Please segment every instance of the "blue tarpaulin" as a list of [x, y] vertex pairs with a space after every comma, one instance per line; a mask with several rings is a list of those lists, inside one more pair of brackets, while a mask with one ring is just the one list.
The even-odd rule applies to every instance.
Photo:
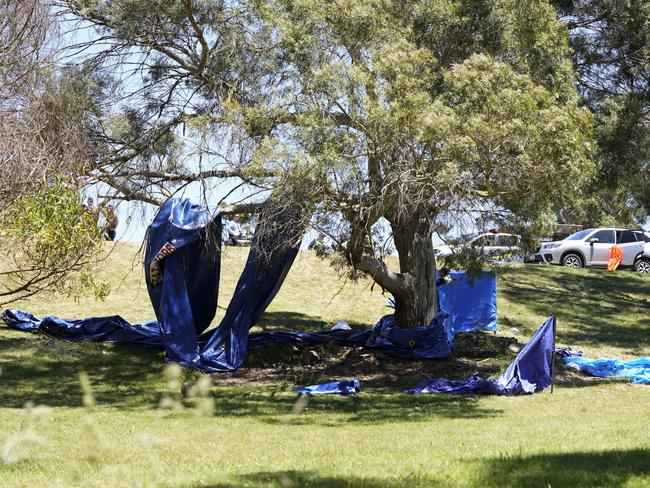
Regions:
[[447, 357], [451, 351], [451, 347], [444, 324], [444, 316], [437, 316], [429, 326], [405, 329], [397, 326], [393, 315], [386, 315], [380, 319], [374, 327], [369, 329], [341, 329], [318, 332], [267, 331], [249, 334], [249, 343], [252, 347], [259, 348], [268, 347], [272, 345], [291, 342], [313, 343], [317, 344], [328, 343], [341, 346], [360, 347], [382, 351], [392, 356], [413, 359], [430, 359]]
[[158, 348], [162, 347], [159, 326], [155, 320], [139, 325], [132, 325], [119, 316], [97, 317], [75, 320], [64, 320], [57, 317], [47, 316], [42, 319], [26, 312], [15, 310], [5, 310], [2, 315], [2, 320], [11, 328], [25, 332], [41, 332], [59, 338], [75, 341], [88, 341], [118, 343], [130, 343], [143, 346]]
[[361, 388], [361, 384], [359, 379], [354, 379], [352, 380], [346, 380], [321, 384], [299, 387], [294, 390], [299, 394], [314, 395], [332, 394], [345, 395], [355, 394], [359, 392]]
[[246, 264], [224, 317], [219, 326], [202, 334], [213, 320], [217, 306], [221, 241], [221, 217], [212, 218], [207, 209], [184, 200], [169, 199], [159, 210], [147, 234], [147, 245], [144, 263], [148, 291], [158, 322], [151, 322], [141, 325], [132, 325], [119, 316], [90, 318], [81, 320], [64, 320], [54, 317], [39, 318], [25, 312], [6, 310], [3, 314], [4, 321], [11, 327], [23, 331], [42, 332], [65, 339], [131, 343], [165, 348], [167, 359], [205, 372], [230, 371], [240, 366], [244, 360], [247, 348], [248, 331], [260, 317], [279, 289], [298, 251], [300, 239], [289, 239], [282, 225], [277, 225], [275, 233], [266, 232], [263, 239], [255, 239]]
[[[140, 344], [152, 347], [164, 347], [167, 359], [207, 372], [233, 370], [243, 363], [248, 347], [259, 348], [290, 341], [317, 343], [328, 342], [344, 346], [359, 346], [381, 350], [396, 357], [426, 359], [447, 357], [451, 350], [452, 325], [461, 330], [496, 327], [496, 290], [495, 277], [489, 274], [481, 275], [470, 283], [462, 273], [452, 273], [452, 282], [441, 296], [453, 318], [446, 322], [444, 313], [439, 314], [430, 325], [411, 329], [398, 328], [392, 315], [385, 316], [371, 329], [311, 332], [268, 331], [250, 334], [249, 330], [258, 320], [279, 289], [298, 252], [301, 231], [287, 212], [270, 216], [261, 215], [258, 231], [265, 226], [266, 231], [254, 237], [248, 259], [224, 317], [216, 328], [207, 330], [214, 317], [218, 299], [221, 245], [221, 218], [210, 214], [207, 209], [184, 200], [170, 199], [159, 211], [148, 231], [144, 264], [148, 292], [158, 321], [133, 326], [119, 316], [97, 317], [80, 320], [64, 320], [54, 317], [39, 318], [25, 312], [6, 310], [2, 316], [9, 326], [24, 331], [38, 331], [71, 340], [85, 340]], [[476, 313], [471, 312], [471, 307], [479, 307]]]
[[412, 394], [433, 393], [446, 393], [457, 394], [468, 393], [506, 395], [518, 395], [538, 392], [551, 385], [553, 377], [553, 360], [555, 337], [555, 316], [551, 316], [536, 332], [528, 343], [519, 353], [503, 374], [497, 380], [487, 380], [477, 376], [473, 376], [467, 380], [450, 380], [443, 378], [423, 381], [407, 392]]
[[485, 331], [497, 331], [497, 293], [496, 274], [492, 272], [484, 272], [475, 277], [471, 277], [461, 271], [452, 271], [449, 275], [451, 281], [438, 287], [438, 294], [440, 302], [440, 309], [450, 314], [447, 323], [448, 329], [454, 334], [462, 332]]
[[[183, 230], [183, 241], [177, 238], [176, 250], [164, 257], [162, 278], [147, 272], [147, 282], [151, 300], [157, 315], [167, 359], [205, 372], [232, 371], [242, 364], [246, 356], [248, 333], [277, 293], [299, 249], [299, 239], [290, 239], [291, 230], [279, 222], [274, 231], [255, 237], [248, 258], [223, 319], [217, 327], [199, 336], [213, 318], [217, 299], [218, 285], [214, 285], [213, 280], [219, 269], [221, 224], [214, 226], [214, 233], [206, 232], [210, 224], [200, 213], [193, 217], [191, 212], [175, 212], [176, 205], [187, 206], [189, 202], [172, 200], [162, 207], [149, 230], [145, 267], [156, 261], [160, 244], [164, 246], [179, 228]], [[200, 309], [202, 300], [209, 301], [209, 314], [195, 310], [195, 303]], [[212, 254], [206, 264], [197, 256]], [[210, 245], [212, 239], [220, 244]]]
[[590, 359], [582, 357], [567, 357], [562, 360], [567, 365], [574, 365], [580, 370], [593, 376], [602, 377], [615, 377], [630, 378], [633, 383], [638, 384], [650, 384], [650, 357], [643, 357], [632, 360], [624, 361], [617, 359]]

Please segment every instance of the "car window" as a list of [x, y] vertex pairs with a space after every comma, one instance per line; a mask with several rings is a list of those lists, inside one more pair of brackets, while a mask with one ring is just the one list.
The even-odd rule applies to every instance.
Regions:
[[499, 246], [514, 247], [519, 245], [517, 236], [513, 235], [498, 235], [497, 238], [497, 242]]
[[495, 246], [495, 236], [493, 235], [484, 235], [477, 238], [473, 241], [471, 242], [472, 246], [478, 247]]
[[637, 237], [634, 232], [627, 230], [623, 230], [625, 231], [618, 231], [617, 234], [617, 242], [621, 244], [637, 242]]
[[642, 232], [635, 232], [635, 234], [637, 238], [638, 241], [649, 242], [650, 242], [650, 236], [649, 236]]
[[613, 230], [602, 230], [595, 233], [589, 237], [589, 239], [596, 238], [598, 239], [598, 243], [605, 244], [615, 244], [615, 234]]
[[567, 237], [566, 240], [581, 240], [585, 238], [589, 233], [593, 231], [593, 229], [587, 229], [580, 231], [573, 234]]

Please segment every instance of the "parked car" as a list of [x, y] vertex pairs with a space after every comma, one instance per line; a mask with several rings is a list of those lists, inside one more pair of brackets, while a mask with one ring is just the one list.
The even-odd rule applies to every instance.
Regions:
[[583, 226], [578, 224], [571, 224], [561, 223], [556, 225], [555, 229], [552, 236], [539, 239], [539, 246], [534, 249], [532, 253], [527, 253], [524, 257], [524, 263], [543, 263], [544, 259], [540, 253], [541, 247], [544, 243], [561, 241], [573, 234], [583, 229]]
[[460, 252], [466, 247], [470, 246], [476, 248], [481, 248], [483, 255], [491, 257], [497, 257], [506, 255], [509, 256], [521, 254], [521, 240], [520, 236], [513, 234], [493, 232], [489, 232], [465, 237], [459, 243], [434, 246], [434, 252], [437, 257], [445, 257]]
[[644, 246], [644, 251], [643, 255], [638, 258], [635, 262], [634, 267], [636, 271], [643, 273], [650, 273], [650, 233], [641, 231], [635, 231], [638, 240], [643, 240], [645, 245]]
[[609, 259], [612, 247], [616, 245], [622, 249], [623, 253], [621, 267], [636, 267], [637, 262], [644, 259], [645, 245], [645, 239], [640, 236], [641, 232], [628, 229], [616, 228], [596, 228], [583, 230], [573, 234], [561, 241], [544, 243], [539, 252], [546, 262], [575, 268], [587, 266], [592, 267], [606, 267]]

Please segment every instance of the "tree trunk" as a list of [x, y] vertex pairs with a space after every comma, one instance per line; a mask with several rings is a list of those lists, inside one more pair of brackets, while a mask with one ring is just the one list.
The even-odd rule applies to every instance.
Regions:
[[429, 325], [433, 319], [437, 309], [436, 276], [436, 262], [433, 248], [431, 232], [427, 226], [407, 225], [393, 225], [393, 232], [396, 248], [399, 254], [400, 274], [403, 280], [402, 285], [398, 290], [392, 290], [395, 300], [395, 317], [397, 324], [401, 327], [413, 327]]

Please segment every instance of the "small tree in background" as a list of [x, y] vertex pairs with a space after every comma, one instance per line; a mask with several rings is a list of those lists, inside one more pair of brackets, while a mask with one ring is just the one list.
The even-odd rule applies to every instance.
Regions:
[[16, 1], [2, 0], [0, 4], [0, 156], [0, 250], [0, 302], [5, 303], [50, 289], [60, 291], [65, 288], [68, 278], [85, 269], [94, 259], [99, 250], [100, 232], [80, 203], [80, 195], [91, 156], [87, 135], [88, 113], [95, 110], [90, 97], [91, 87], [79, 81], [74, 72], [62, 73], [57, 67], [55, 52], [57, 33], [50, 2], [35, 0]]

